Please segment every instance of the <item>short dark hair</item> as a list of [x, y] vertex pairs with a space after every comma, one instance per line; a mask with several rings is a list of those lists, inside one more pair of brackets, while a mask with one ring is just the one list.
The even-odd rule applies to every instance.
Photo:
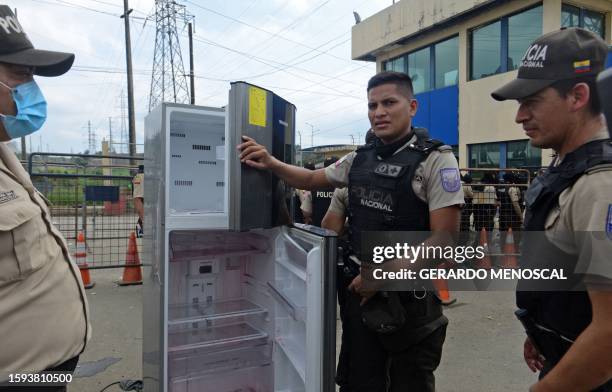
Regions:
[[412, 81], [409, 75], [405, 73], [401, 72], [387, 71], [383, 71], [373, 76], [369, 81], [367, 87], [367, 92], [374, 88], [384, 84], [393, 84], [397, 86], [398, 91], [404, 95], [408, 98], [412, 99], [414, 95]]
[[602, 113], [602, 108], [598, 93], [596, 80], [596, 76], [586, 76], [571, 79], [561, 80], [554, 83], [550, 87], [556, 90], [561, 97], [566, 97], [576, 84], [580, 83], [584, 83], [588, 85], [590, 92], [589, 100], [587, 108], [592, 115], [598, 115]]

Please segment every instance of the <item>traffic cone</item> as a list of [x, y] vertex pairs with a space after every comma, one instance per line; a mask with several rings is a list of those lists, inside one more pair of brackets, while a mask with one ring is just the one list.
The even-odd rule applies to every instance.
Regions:
[[[451, 298], [449, 289], [448, 288], [448, 284], [445, 279], [433, 279], [433, 284], [436, 289], [438, 298], [442, 301], [442, 305], [447, 306], [451, 305], [456, 302], [456, 298]], [[446, 263], [442, 263], [438, 268], [442, 268], [444, 269], [448, 268]]]
[[491, 258], [489, 255], [489, 247], [487, 233], [485, 228], [483, 227], [480, 234], [480, 244], [484, 249], [484, 257], [476, 262], [476, 267], [479, 268], [491, 269], [492, 265]]
[[76, 250], [74, 254], [74, 260], [79, 268], [81, 275], [83, 284], [86, 290], [94, 287], [95, 283], [91, 281], [90, 275], [87, 262], [87, 253], [85, 240], [83, 232], [79, 232], [77, 237]]
[[[129, 237], [128, 248], [126, 254], [126, 260], [122, 280], [117, 283], [121, 286], [132, 285], [137, 285], [142, 284], [142, 274], [140, 265], [140, 261], [137, 248], [136, 237], [135, 233], [131, 232]], [[133, 264], [134, 266], [129, 266]]]
[[504, 250], [504, 256], [502, 262], [502, 266], [505, 268], [518, 268], [518, 261], [515, 255], [516, 252], [512, 230], [513, 229], [509, 228], [508, 229], [503, 250]]

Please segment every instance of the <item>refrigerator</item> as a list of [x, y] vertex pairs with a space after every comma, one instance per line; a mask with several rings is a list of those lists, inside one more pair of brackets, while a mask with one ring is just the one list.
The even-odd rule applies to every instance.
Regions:
[[239, 162], [236, 146], [242, 135], [254, 136], [279, 159], [291, 163], [294, 155], [295, 107], [272, 92], [243, 82], [231, 84], [228, 104], [224, 109], [163, 102], [145, 118], [145, 224], [143, 250], [145, 266], [143, 292], [143, 389], [148, 392], [317, 392], [334, 391], [336, 318], [335, 285], [336, 240], [334, 234], [319, 228], [292, 224], [286, 220], [291, 190], [269, 173], [249, 168]]

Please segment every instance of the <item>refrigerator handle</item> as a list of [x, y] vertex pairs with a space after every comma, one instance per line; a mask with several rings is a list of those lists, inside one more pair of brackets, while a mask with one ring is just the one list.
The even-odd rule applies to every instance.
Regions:
[[296, 314], [296, 307], [289, 298], [288, 298], [277, 289], [272, 283], [268, 282], [267, 284], [270, 289], [271, 294], [282, 304], [289, 313], [294, 320], [299, 321]]

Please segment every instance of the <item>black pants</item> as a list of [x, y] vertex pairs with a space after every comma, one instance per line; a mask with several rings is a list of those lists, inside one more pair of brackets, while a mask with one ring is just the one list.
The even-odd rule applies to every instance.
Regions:
[[341, 392], [435, 392], [435, 384], [434, 371], [440, 363], [442, 348], [446, 333], [446, 326], [442, 326], [416, 344], [402, 351], [391, 353], [384, 349], [376, 332], [366, 328], [361, 320], [360, 297], [349, 292], [345, 298], [345, 309], [344, 313], [342, 346], [349, 345], [347, 350], [342, 349], [338, 366], [338, 371], [346, 372], [341, 379], [337, 377], [338, 384]]
[[[67, 392], [66, 384], [62, 386], [38, 386], [36, 387], [32, 386], [10, 387], [0, 387], [0, 392]], [[55, 367], [46, 369], [45, 371], [50, 372], [64, 372], [72, 374], [76, 368], [80, 356], [77, 356], [71, 359], [70, 359]]]
[[496, 211], [496, 205], [492, 204], [477, 204], [473, 206], [474, 220], [474, 226], [476, 231], [480, 231], [484, 227], [488, 233], [492, 232], [494, 225], [494, 219]]

